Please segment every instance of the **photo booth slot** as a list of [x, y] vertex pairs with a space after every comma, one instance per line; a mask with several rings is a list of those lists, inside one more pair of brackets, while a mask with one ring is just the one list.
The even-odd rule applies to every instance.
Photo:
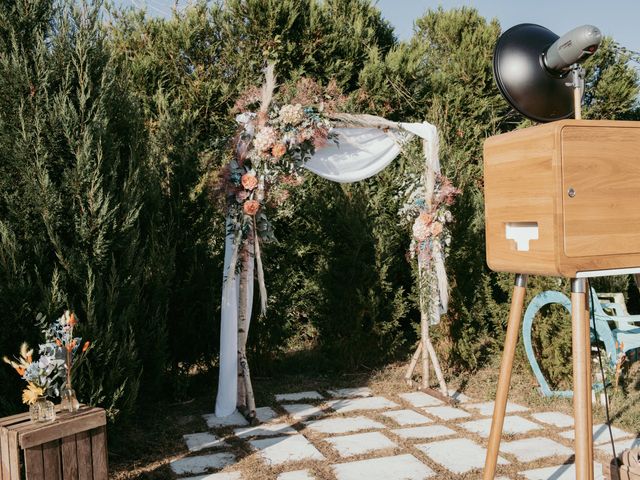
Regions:
[[483, 479], [494, 479], [515, 350], [517, 344], [528, 274], [571, 278], [573, 373], [576, 479], [593, 480], [590, 329], [587, 278], [599, 276], [640, 273], [640, 122], [581, 120], [580, 109], [585, 72], [578, 64], [597, 50], [602, 36], [596, 27], [584, 26], [573, 30], [560, 38], [544, 27], [531, 24], [522, 24], [509, 29], [499, 38], [494, 54], [494, 74], [503, 96], [518, 111], [532, 120], [548, 123], [491, 137], [484, 143], [484, 166], [487, 263], [493, 271], [516, 273]]

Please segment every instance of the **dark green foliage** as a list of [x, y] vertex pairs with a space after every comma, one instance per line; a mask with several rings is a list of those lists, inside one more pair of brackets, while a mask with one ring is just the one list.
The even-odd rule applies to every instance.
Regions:
[[[78, 376], [82, 399], [106, 406], [113, 414], [132, 411], [142, 398], [184, 395], [185, 374], [193, 365], [216, 366], [224, 220], [208, 189], [229, 157], [229, 141], [236, 128], [230, 111], [243, 89], [258, 84], [267, 59], [275, 61], [279, 85], [287, 87], [306, 75], [326, 86], [333, 79], [348, 97], [348, 111], [381, 114], [393, 120], [430, 121], [440, 128], [442, 171], [464, 191], [453, 209], [456, 220], [448, 266], [452, 288], [450, 312], [433, 332], [446, 371], [473, 370], [499, 351], [507, 315], [512, 276], [488, 272], [484, 260], [482, 142], [488, 136], [527, 124], [503, 102], [492, 79], [491, 54], [501, 28], [468, 8], [428, 11], [417, 20], [413, 38], [398, 43], [390, 26], [368, 0], [235, 0], [195, 4], [171, 19], [151, 19], [136, 11], [114, 12], [102, 23], [98, 4], [74, 4], [50, 0], [11, 0], [0, 3], [0, 306], [4, 313], [0, 337], [0, 354], [13, 354], [22, 340], [39, 341], [33, 322], [37, 311], [55, 317], [68, 307], [79, 313], [83, 336], [97, 342]], [[279, 242], [263, 249], [270, 308], [266, 318], [253, 316], [249, 345], [254, 373], [360, 368], [407, 356], [415, 340], [418, 316], [413, 266], [406, 257], [410, 236], [398, 217], [405, 177], [424, 168], [417, 142], [391, 167], [370, 180], [342, 186], [312, 176], [291, 193], [291, 201], [271, 215]], [[637, 74], [609, 39], [588, 64], [585, 117], [636, 119]], [[560, 312], [549, 311], [536, 323], [535, 340], [545, 372], [556, 381], [568, 377], [569, 325]], [[20, 381], [5, 367], [0, 368], [0, 414], [17, 409]], [[555, 279], [533, 278], [530, 296], [545, 288], [564, 288]], [[627, 278], [600, 284], [603, 289], [628, 290]]]

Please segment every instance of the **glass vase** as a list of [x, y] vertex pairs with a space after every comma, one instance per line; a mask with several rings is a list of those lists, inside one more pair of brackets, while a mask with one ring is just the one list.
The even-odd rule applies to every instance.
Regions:
[[61, 391], [61, 405], [62, 409], [71, 413], [77, 412], [80, 408], [80, 404], [77, 399], [76, 394], [73, 388], [69, 385], [65, 385]]
[[30, 417], [32, 422], [47, 422], [54, 421], [56, 418], [55, 408], [53, 402], [49, 401], [46, 396], [39, 396], [36, 400], [29, 408]]

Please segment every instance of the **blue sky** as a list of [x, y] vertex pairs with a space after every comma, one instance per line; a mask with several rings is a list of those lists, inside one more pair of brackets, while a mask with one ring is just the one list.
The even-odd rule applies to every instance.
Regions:
[[[377, 5], [395, 28], [397, 36], [402, 40], [411, 37], [414, 20], [422, 15], [427, 9], [441, 6], [446, 9], [459, 6], [472, 6], [487, 18], [498, 18], [503, 30], [519, 23], [535, 23], [545, 26], [560, 35], [577, 26], [585, 24], [592, 24], [600, 28], [605, 35], [610, 35], [623, 46], [635, 51], [640, 51], [640, 29], [638, 23], [640, 16], [640, 1], [634, 0], [468, 0], [377, 0]], [[141, 6], [146, 4], [149, 13], [155, 15], [168, 15], [176, 0], [115, 0], [116, 4]], [[178, 0], [178, 7], [185, 6], [189, 0]]]

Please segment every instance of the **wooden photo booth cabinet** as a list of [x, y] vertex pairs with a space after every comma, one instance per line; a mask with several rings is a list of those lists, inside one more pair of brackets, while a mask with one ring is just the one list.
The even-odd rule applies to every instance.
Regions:
[[587, 278], [640, 272], [640, 122], [610, 121], [562, 120], [491, 137], [484, 143], [484, 167], [487, 264], [494, 271], [517, 273], [512, 299], [484, 473], [484, 480], [494, 479], [516, 344], [517, 345], [528, 273], [571, 278], [576, 478], [582, 480], [593, 480], [590, 335]]

